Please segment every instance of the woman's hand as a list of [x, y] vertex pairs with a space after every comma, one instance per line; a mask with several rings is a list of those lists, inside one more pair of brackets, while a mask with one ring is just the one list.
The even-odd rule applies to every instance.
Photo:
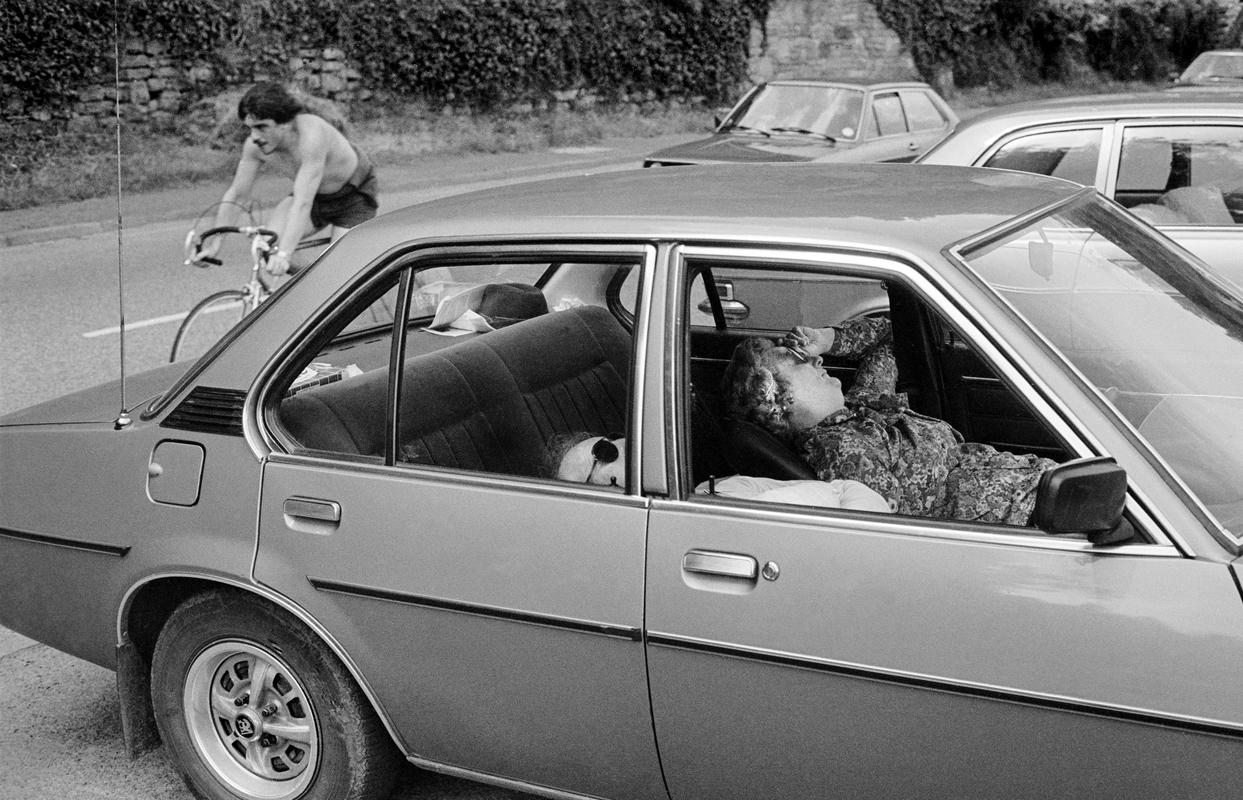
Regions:
[[796, 326], [781, 339], [780, 344], [808, 357], [813, 357], [824, 354], [830, 350], [836, 338], [836, 330], [830, 327], [822, 328], [816, 328], [804, 326]]

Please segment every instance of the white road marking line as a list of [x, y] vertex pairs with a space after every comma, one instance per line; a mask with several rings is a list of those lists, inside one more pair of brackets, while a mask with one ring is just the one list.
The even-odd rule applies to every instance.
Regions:
[[[187, 317], [188, 311], [138, 321], [125, 324], [126, 331], [179, 321]], [[82, 338], [96, 338], [108, 335], [118, 335], [121, 329], [119, 325], [81, 333]], [[213, 304], [205, 313], [215, 313], [232, 309], [241, 304], [241, 299], [227, 304]]]

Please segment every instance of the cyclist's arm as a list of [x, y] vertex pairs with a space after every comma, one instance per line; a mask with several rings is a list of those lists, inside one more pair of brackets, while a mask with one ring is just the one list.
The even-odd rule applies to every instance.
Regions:
[[317, 126], [307, 126], [307, 131], [300, 130], [299, 149], [299, 167], [294, 178], [291, 204], [279, 230], [277, 246], [281, 252], [269, 258], [268, 268], [277, 275], [289, 271], [289, 257], [303, 236], [311, 230], [311, 206], [321, 186], [326, 169], [329, 141]]
[[[241, 209], [247, 206], [260, 168], [263, 162], [261, 152], [253, 142], [247, 139], [244, 145], [232, 182], [223, 195], [217, 211], [213, 228], [237, 224]], [[210, 258], [216, 255], [221, 245], [220, 237], [213, 237], [204, 243], [198, 254]]]
[[252, 140], [246, 139], [232, 182], [223, 195], [220, 207], [217, 213], [216, 226], [233, 224], [237, 218], [239, 209], [249, 203], [254, 185], [263, 162], [262, 153]]

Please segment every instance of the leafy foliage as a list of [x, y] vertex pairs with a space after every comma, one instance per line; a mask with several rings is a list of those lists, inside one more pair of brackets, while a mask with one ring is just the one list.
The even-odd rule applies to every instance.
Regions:
[[[120, 38], [161, 42], [175, 58], [210, 64], [221, 88], [265, 78], [284, 79], [303, 50], [341, 49], [370, 87], [431, 102], [484, 108], [543, 97], [556, 90], [585, 86], [605, 97], [644, 92], [659, 96], [703, 95], [719, 101], [733, 94], [745, 76], [750, 23], [766, 15], [768, 0], [246, 0], [115, 0]], [[113, 68], [113, 0], [0, 0], [0, 86], [29, 107], [56, 106], [72, 89], [107, 81]]]
[[113, 0], [0, 0], [0, 109], [28, 98], [50, 100], [88, 83], [110, 79], [113, 69]]
[[1171, 71], [1186, 65], [1199, 52], [1225, 42], [1234, 4], [1224, 0], [873, 0], [880, 16], [911, 50], [917, 68], [931, 80], [943, 68], [951, 68], [958, 86], [1010, 86], [1024, 81], [1073, 80], [1085, 73], [1097, 73], [1116, 80], [1161, 80]]

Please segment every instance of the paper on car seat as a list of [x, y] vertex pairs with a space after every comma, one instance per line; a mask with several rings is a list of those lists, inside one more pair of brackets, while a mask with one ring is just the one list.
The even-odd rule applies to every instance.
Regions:
[[434, 317], [431, 323], [425, 330], [430, 333], [447, 336], [457, 336], [473, 332], [486, 332], [495, 330], [487, 320], [475, 311], [481, 300], [487, 284], [464, 287], [455, 291], [450, 291], [441, 297]]

